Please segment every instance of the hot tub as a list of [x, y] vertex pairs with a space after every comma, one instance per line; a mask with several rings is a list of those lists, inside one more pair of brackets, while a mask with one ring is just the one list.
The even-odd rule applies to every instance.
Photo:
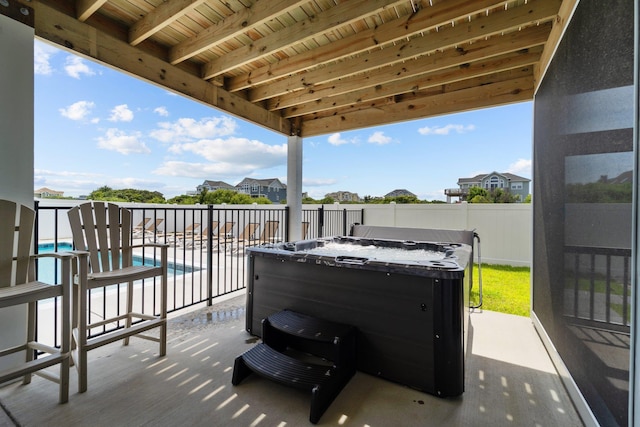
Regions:
[[[464, 390], [464, 360], [468, 319], [469, 283], [465, 269], [470, 268], [471, 246], [458, 243], [438, 243], [350, 237], [329, 238], [248, 248], [248, 270], [246, 328], [252, 334], [261, 336], [261, 320], [283, 308], [358, 327], [357, 366], [359, 370], [442, 397], [459, 396]], [[327, 251], [334, 245], [335, 252]]]

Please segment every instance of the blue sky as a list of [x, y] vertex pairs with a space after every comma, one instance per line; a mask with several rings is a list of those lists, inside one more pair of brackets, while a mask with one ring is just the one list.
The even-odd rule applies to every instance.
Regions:
[[[65, 196], [85, 195], [103, 185], [115, 188], [135, 188], [161, 192], [168, 198], [194, 190], [206, 179], [224, 181], [234, 186], [244, 178], [277, 178], [286, 183], [286, 137], [96, 63], [36, 41], [35, 46], [35, 189], [45, 187], [64, 192]], [[513, 105], [303, 139], [303, 190], [316, 200], [333, 191], [351, 191], [361, 196], [381, 196], [396, 189], [407, 189], [423, 200], [445, 200], [443, 189], [456, 187], [457, 178], [495, 171], [512, 173], [531, 179], [532, 102]]]

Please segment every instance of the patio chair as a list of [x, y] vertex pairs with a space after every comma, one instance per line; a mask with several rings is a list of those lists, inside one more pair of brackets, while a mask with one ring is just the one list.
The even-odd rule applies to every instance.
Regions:
[[163, 241], [170, 245], [177, 245], [180, 241], [182, 239], [188, 238], [195, 235], [195, 231], [200, 228], [201, 224], [196, 222], [189, 225], [185, 227], [184, 231], [180, 232], [175, 232], [156, 234], [156, 241]]
[[[190, 248], [199, 247], [203, 246], [203, 243], [206, 247], [207, 238], [208, 240], [209, 227], [205, 227], [201, 233], [195, 234], [189, 237], [188, 236], [184, 236], [178, 240], [177, 245], [182, 247], [186, 249]], [[213, 224], [214, 230], [218, 227], [218, 222], [214, 220]]]
[[134, 237], [140, 237], [144, 235], [145, 225], [152, 219], [149, 217], [145, 217], [138, 225], [132, 228], [132, 232]]
[[[219, 227], [219, 221], [213, 221], [212, 225], [213, 233], [213, 245], [211, 250], [215, 250], [221, 242], [223, 243], [230, 236], [235, 223], [234, 221], [226, 222]], [[186, 248], [199, 247], [207, 248], [208, 242], [208, 228], [205, 228], [201, 234], [195, 236], [191, 239], [187, 239], [183, 240], [182, 246]]]
[[163, 218], [156, 218], [155, 221], [150, 224], [144, 231], [143, 236], [147, 237], [148, 243], [153, 243], [159, 240], [158, 237], [163, 232], [160, 226], [164, 220]]
[[[74, 244], [78, 254], [78, 266], [74, 274], [74, 311], [72, 319], [73, 335], [73, 361], [78, 371], [79, 392], [87, 391], [88, 375], [88, 351], [121, 339], [126, 346], [131, 335], [159, 342], [159, 357], [166, 355], [167, 275], [167, 245], [161, 244], [131, 245], [131, 212], [114, 204], [99, 202], [88, 202], [72, 208], [68, 213]], [[117, 312], [115, 316], [95, 322], [90, 322], [90, 298], [92, 289], [126, 283], [126, 313]], [[144, 314], [144, 302], [139, 313], [133, 311], [134, 283], [143, 279], [152, 279], [160, 277], [160, 287], [144, 293], [159, 296], [159, 314]], [[151, 248], [160, 253], [160, 260], [153, 265], [133, 265], [133, 249], [142, 247]], [[88, 333], [92, 329], [114, 323], [121, 327], [124, 320], [124, 326], [94, 337]], [[159, 328], [159, 336], [150, 336], [143, 333], [155, 328]]]
[[[59, 384], [59, 403], [68, 402], [70, 358], [71, 326], [71, 268], [73, 256], [71, 253], [50, 253], [39, 255], [31, 255], [35, 213], [30, 208], [5, 200], [0, 200], [0, 309], [27, 304], [26, 332], [22, 338], [22, 343], [12, 347], [0, 349], [0, 357], [14, 355], [9, 367], [0, 372], [0, 383], [23, 377], [23, 384], [29, 384], [33, 373]], [[57, 348], [36, 341], [37, 317], [37, 302], [57, 297], [61, 305], [60, 326], [61, 346]], [[53, 257], [60, 260], [61, 284], [49, 284], [35, 280], [35, 270], [36, 258]], [[59, 375], [43, 369], [59, 364]], [[25, 352], [25, 358], [20, 364], [15, 355], [20, 352]], [[34, 359], [36, 350], [48, 354]], [[20, 319], [11, 325], [20, 325]]]
[[237, 238], [229, 238], [219, 241], [219, 247], [222, 247], [223, 251], [227, 252], [236, 253], [244, 249], [244, 247], [250, 244], [250, 242], [254, 240], [254, 235], [260, 224], [251, 222], [252, 223], [247, 223], [245, 227], [242, 231]]
[[279, 221], [273, 220], [269, 220], [265, 222], [264, 226], [260, 235], [257, 239], [252, 240], [252, 243], [272, 243], [277, 241], [278, 239], [276, 235], [279, 227]]

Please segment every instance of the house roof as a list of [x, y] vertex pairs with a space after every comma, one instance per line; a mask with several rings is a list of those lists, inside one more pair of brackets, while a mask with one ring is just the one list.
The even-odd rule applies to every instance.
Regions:
[[215, 187], [230, 188], [234, 188], [234, 186], [223, 181], [222, 181], [205, 180], [202, 185], [206, 185], [210, 187]]
[[467, 183], [468, 184], [474, 183], [476, 182], [480, 182], [484, 179], [490, 175], [499, 175], [505, 177], [508, 181], [513, 182], [530, 182], [530, 179], [507, 172], [501, 173], [496, 171], [489, 173], [482, 173], [473, 177], [469, 178], [458, 178], [458, 185]]
[[530, 179], [513, 174], [509, 173], [500, 173], [495, 171], [487, 174], [480, 174], [470, 178], [459, 178], [458, 181], [459, 184], [465, 183], [469, 183], [480, 182], [486, 177], [490, 175], [499, 175], [504, 177], [512, 182], [530, 182]]
[[43, 187], [39, 189], [34, 191], [34, 194], [41, 194], [45, 193], [50, 194], [54, 194], [61, 195], [65, 193], [62, 191], [58, 191], [50, 189], [46, 187]]
[[261, 179], [247, 178], [242, 179], [242, 181], [236, 185], [236, 187], [241, 186], [244, 184], [257, 184], [260, 186], [268, 187], [274, 184], [283, 188], [287, 187], [277, 178]]
[[[131, 0], [88, 0], [73, 2], [66, 0], [7, 0], [10, 6], [0, 8], [0, 13], [32, 22], [37, 37], [74, 52], [285, 135], [299, 135], [304, 137], [531, 100], [577, 0], [181, 0], [159, 1]], [[25, 8], [31, 12], [26, 18], [20, 11]]]

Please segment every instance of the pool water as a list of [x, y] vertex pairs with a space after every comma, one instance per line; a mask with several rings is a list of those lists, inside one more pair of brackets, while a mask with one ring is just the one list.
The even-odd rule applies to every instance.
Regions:
[[[38, 259], [38, 280], [48, 283], [58, 283], [53, 281], [55, 268], [55, 259], [50, 258]], [[199, 271], [199, 268], [180, 264], [168, 263], [167, 268], [167, 272], [168, 276], [179, 275], [196, 271]], [[133, 265], [153, 265], [154, 259], [149, 257], [142, 259], [144, 257], [133, 255]], [[38, 253], [47, 253], [54, 252], [55, 248], [54, 243], [42, 243], [38, 245]], [[72, 250], [72, 246], [71, 243], [62, 242], [57, 245], [57, 252], [62, 252]], [[58, 282], [60, 279], [60, 268], [58, 268]]]

